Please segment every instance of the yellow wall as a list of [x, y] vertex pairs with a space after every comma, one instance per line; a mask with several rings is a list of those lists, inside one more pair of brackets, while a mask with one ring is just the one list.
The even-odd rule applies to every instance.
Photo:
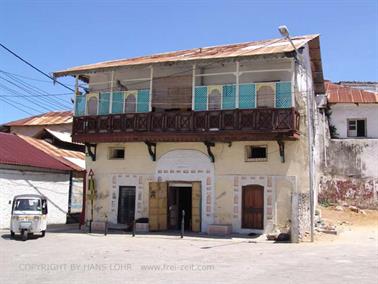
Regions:
[[[215, 156], [214, 171], [215, 176], [214, 209], [214, 223], [223, 224], [235, 224], [234, 199], [235, 176], [239, 182], [245, 176], [270, 177], [276, 178], [273, 200], [273, 208], [278, 208], [273, 214], [279, 214], [275, 220], [276, 226], [282, 227], [289, 221], [291, 212], [290, 193], [295, 190], [302, 192], [308, 191], [308, 168], [306, 140], [302, 137], [299, 141], [285, 141], [285, 163], [281, 162], [278, 145], [276, 141], [234, 142], [230, 145], [225, 143], [217, 143], [212, 149]], [[112, 190], [112, 178], [116, 174], [130, 174], [130, 178], [136, 178], [141, 177], [140, 186], [143, 190], [143, 195], [148, 197], [148, 187], [149, 181], [156, 180], [155, 169], [157, 162], [152, 162], [147, 150], [147, 146], [143, 143], [103, 143], [97, 145], [97, 160], [94, 162], [87, 156], [87, 170], [93, 169], [95, 176], [98, 195], [95, 205], [94, 220], [104, 220], [104, 216], [109, 210], [109, 200]], [[169, 151], [183, 149], [197, 150], [207, 155], [206, 146], [201, 143], [157, 143], [157, 160]], [[268, 162], [245, 162], [245, 145], [268, 145]], [[108, 160], [108, 147], [121, 146], [126, 148], [124, 160]], [[296, 188], [289, 185], [278, 177], [296, 177]], [[143, 203], [140, 216], [148, 217], [148, 204], [145, 204], [147, 200], [144, 196], [141, 202]], [[90, 218], [89, 208], [88, 203], [86, 217]]]

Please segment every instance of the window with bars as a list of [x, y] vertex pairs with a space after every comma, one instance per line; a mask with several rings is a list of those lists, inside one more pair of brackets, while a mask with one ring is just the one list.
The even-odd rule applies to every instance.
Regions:
[[349, 119], [347, 120], [348, 128], [347, 133], [348, 137], [366, 137], [366, 119]]

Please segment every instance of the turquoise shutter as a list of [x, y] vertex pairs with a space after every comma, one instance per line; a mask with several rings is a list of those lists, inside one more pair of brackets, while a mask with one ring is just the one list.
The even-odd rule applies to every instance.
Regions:
[[84, 95], [77, 95], [75, 99], [75, 115], [78, 116], [83, 116], [85, 113], [85, 106], [86, 96]]
[[242, 109], [247, 109], [256, 108], [256, 91], [255, 84], [241, 84], [239, 87], [239, 108]]
[[149, 90], [138, 90], [137, 101], [137, 112], [149, 112], [149, 106], [150, 94]]
[[198, 111], [207, 110], [207, 86], [200, 86], [195, 88], [194, 108], [194, 110]]
[[291, 83], [289, 82], [277, 82], [276, 85], [276, 108], [288, 108], [292, 107], [292, 98]]
[[235, 105], [236, 91], [235, 85], [224, 85], [223, 88], [223, 98], [222, 109], [235, 109]]
[[109, 114], [110, 98], [110, 93], [100, 93], [99, 100], [99, 115], [102, 115]]
[[122, 113], [123, 111], [123, 105], [124, 97], [123, 92], [114, 92], [112, 95], [112, 113]]

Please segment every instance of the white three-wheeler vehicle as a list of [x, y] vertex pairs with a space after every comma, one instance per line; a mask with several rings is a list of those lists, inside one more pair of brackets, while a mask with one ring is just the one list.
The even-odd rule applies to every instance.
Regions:
[[13, 237], [17, 234], [21, 234], [22, 240], [24, 241], [28, 239], [28, 234], [41, 233], [44, 237], [47, 225], [47, 201], [46, 197], [40, 195], [30, 194], [25, 194], [23, 195], [18, 195], [14, 197], [12, 207], [11, 223], [10, 226], [11, 237]]

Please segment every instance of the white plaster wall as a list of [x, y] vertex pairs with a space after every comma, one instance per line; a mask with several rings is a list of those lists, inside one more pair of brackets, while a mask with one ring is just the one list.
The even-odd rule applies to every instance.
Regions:
[[324, 174], [328, 174], [334, 176], [339, 176], [369, 178], [378, 178], [378, 139], [331, 139], [328, 144], [326, 156], [327, 162], [327, 167], [323, 170]]
[[378, 138], [378, 104], [348, 104], [341, 103], [332, 105], [331, 106], [332, 115], [331, 113], [330, 123], [336, 127], [339, 138], [348, 138], [347, 133], [347, 119], [366, 119], [366, 132], [367, 138]]
[[13, 170], [4, 169], [0, 169], [0, 228], [9, 228], [11, 213], [11, 205], [8, 201], [12, 201], [15, 195], [24, 194], [44, 194], [48, 199], [48, 214], [47, 221], [51, 224], [64, 224], [66, 221], [66, 216], [68, 208], [69, 176], [68, 174], [64, 174], [48, 172], [37, 172]]

